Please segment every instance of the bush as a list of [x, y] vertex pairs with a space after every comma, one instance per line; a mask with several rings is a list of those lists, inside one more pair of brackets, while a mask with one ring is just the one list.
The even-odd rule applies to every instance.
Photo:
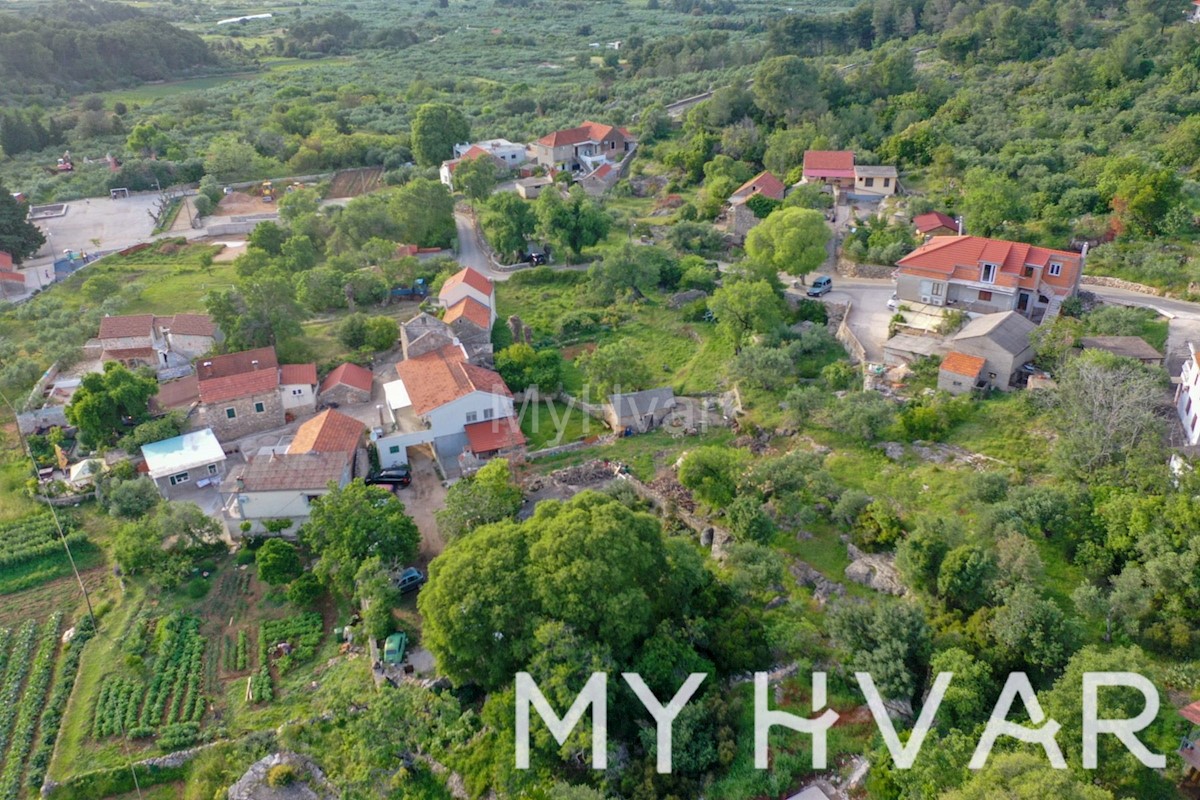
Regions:
[[201, 599], [209, 592], [211, 585], [208, 581], [202, 578], [194, 578], [185, 585], [184, 591], [187, 596], [192, 599]]
[[201, 194], [194, 197], [192, 202], [197, 215], [201, 217], [208, 216], [212, 213], [214, 206], [213, 202], [205, 195]]
[[292, 582], [285, 591], [288, 602], [299, 608], [310, 608], [322, 594], [323, 589], [317, 577], [311, 573], [304, 573]]
[[289, 786], [299, 780], [301, 776], [294, 766], [287, 764], [279, 764], [270, 768], [267, 775], [267, 783], [270, 788], [279, 788]]

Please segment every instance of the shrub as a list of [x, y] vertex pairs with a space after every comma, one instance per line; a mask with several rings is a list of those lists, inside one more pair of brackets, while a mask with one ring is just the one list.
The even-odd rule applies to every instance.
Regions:
[[301, 778], [299, 773], [294, 766], [287, 764], [279, 764], [270, 768], [267, 775], [267, 783], [270, 788], [279, 788], [289, 786]]

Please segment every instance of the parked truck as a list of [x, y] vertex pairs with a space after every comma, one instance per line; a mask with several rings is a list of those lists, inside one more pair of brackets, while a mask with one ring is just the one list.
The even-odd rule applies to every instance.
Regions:
[[428, 296], [429, 292], [428, 285], [424, 278], [417, 278], [411, 287], [400, 286], [392, 289], [390, 293], [392, 298], [397, 299], [411, 299], [418, 298], [422, 299]]

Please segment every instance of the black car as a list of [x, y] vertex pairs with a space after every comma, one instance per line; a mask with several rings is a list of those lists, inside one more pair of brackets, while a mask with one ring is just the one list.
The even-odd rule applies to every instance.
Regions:
[[406, 487], [411, 484], [411, 470], [406, 464], [373, 472], [366, 477], [364, 482], [368, 485], [388, 485]]

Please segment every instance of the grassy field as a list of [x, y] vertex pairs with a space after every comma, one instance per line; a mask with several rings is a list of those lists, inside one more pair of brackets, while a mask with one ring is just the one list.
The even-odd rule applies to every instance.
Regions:
[[522, 432], [526, 435], [528, 450], [532, 451], [577, 441], [588, 436], [594, 436], [607, 432], [607, 427], [601, 422], [591, 417], [580, 409], [555, 401], [524, 404], [517, 410]]

